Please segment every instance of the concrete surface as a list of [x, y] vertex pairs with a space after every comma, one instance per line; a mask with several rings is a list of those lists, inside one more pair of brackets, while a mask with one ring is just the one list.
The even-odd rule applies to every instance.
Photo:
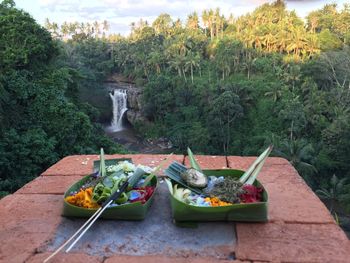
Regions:
[[[173, 224], [170, 206], [169, 193], [164, 181], [156, 191], [154, 201], [144, 221], [137, 221], [98, 220], [77, 244], [72, 250], [72, 252], [86, 253], [95, 256], [130, 255], [136, 256], [147, 255], [159, 255], [177, 257], [187, 257], [192, 256], [211, 257], [221, 259], [228, 259], [232, 258], [235, 242], [234, 223], [217, 222], [207, 223], [199, 223], [197, 228], [184, 228], [178, 227]], [[62, 244], [77, 230], [85, 223], [86, 219], [74, 219], [62, 218], [61, 222], [54, 236], [54, 240], [43, 250], [54, 251]]]

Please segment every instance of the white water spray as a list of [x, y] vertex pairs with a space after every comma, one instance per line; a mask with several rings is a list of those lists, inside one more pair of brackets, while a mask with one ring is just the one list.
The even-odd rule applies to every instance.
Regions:
[[112, 93], [114, 94], [110, 93], [110, 96], [112, 100], [113, 104], [113, 118], [111, 124], [111, 130], [115, 132], [118, 131], [123, 130], [122, 120], [124, 114], [127, 110], [127, 93], [125, 89], [117, 89]]

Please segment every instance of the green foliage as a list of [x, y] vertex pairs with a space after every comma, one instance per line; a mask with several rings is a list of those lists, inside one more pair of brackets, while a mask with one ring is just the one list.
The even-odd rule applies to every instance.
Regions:
[[102, 129], [91, 121], [97, 119], [98, 112], [90, 106], [81, 102], [78, 96], [79, 88], [88, 78], [101, 80], [105, 76], [106, 58], [99, 59], [97, 55], [88, 57], [96, 47], [89, 42], [79, 54], [86, 59], [83, 63], [91, 72], [81, 72], [76, 63], [64, 62], [57, 56], [62, 50], [56, 42], [51, 39], [50, 33], [40, 26], [26, 13], [15, 8], [12, 1], [4, 1], [0, 6], [0, 76], [0, 91], [1, 95], [0, 104], [0, 194], [4, 195], [15, 191], [25, 183], [33, 179], [45, 169], [64, 156], [72, 154], [87, 153], [95, 153], [100, 147], [104, 147], [108, 152], [117, 152], [122, 150], [105, 136]]
[[324, 51], [329, 50], [340, 49], [342, 46], [342, 41], [333, 33], [328, 29], [325, 29], [320, 32], [319, 37], [320, 45]]
[[34, 128], [34, 127], [25, 131], [17, 131], [14, 129], [10, 129], [2, 135], [2, 139], [0, 145], [0, 170], [2, 175], [0, 179], [0, 189], [5, 192], [12, 192], [16, 190], [24, 184], [36, 177], [42, 170], [42, 165], [54, 163], [58, 160], [58, 155], [54, 152], [56, 143], [55, 138], [50, 137], [40, 128]]
[[39, 66], [44, 65], [44, 62], [48, 62], [51, 58], [57, 54], [57, 49], [51, 39], [50, 33], [36, 23], [34, 19], [26, 12], [14, 8], [13, 2], [5, 1], [0, 5], [0, 33], [1, 37], [0, 46], [0, 70], [4, 71], [11, 69], [38, 69]]
[[240, 103], [240, 99], [238, 95], [231, 91], [224, 91], [221, 95], [214, 99], [209, 113], [208, 120], [210, 127], [211, 140], [216, 144], [222, 145], [222, 149], [225, 154], [227, 154], [230, 145], [231, 131], [232, 127], [234, 127], [235, 121], [243, 116], [243, 108]]

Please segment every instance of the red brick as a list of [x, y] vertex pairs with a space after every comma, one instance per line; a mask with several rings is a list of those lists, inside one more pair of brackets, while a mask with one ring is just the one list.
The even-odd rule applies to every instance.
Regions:
[[290, 224], [278, 223], [252, 224], [238, 223], [236, 226], [236, 231], [238, 242], [236, 249], [236, 259], [247, 260], [283, 262], [349, 262], [350, 254], [350, 249], [348, 240], [343, 231], [336, 224]]
[[0, 203], [0, 209], [1, 213], [0, 218], [0, 234], [1, 238], [0, 249], [0, 262], [22, 262], [34, 253], [36, 249], [50, 239], [61, 220], [60, 216], [62, 207], [62, 197], [57, 195], [42, 195], [44, 194], [34, 195], [29, 194], [27, 195], [15, 194], [3, 198]]
[[288, 171], [290, 167], [285, 167], [285, 171], [280, 167], [281, 172], [278, 177], [276, 174], [274, 181], [269, 181], [269, 175], [273, 176], [273, 170], [270, 168], [266, 168], [261, 174], [260, 179], [269, 195], [269, 218], [274, 221], [282, 221], [292, 223], [332, 223], [334, 222], [333, 218], [325, 206], [297, 173], [294, 169], [292, 171]]
[[[50, 175], [55, 175], [68, 176], [77, 175], [84, 176], [92, 173], [93, 167], [93, 162], [94, 160], [98, 160], [99, 156], [97, 155], [76, 155], [72, 156], [68, 156], [62, 159], [58, 162], [49, 168], [41, 175], [45, 176]], [[117, 156], [118, 155], [114, 155], [117, 157], [114, 158], [122, 158], [122, 155]]]
[[27, 184], [16, 192], [15, 194], [59, 194], [63, 195], [68, 188], [73, 184], [84, 177], [80, 176], [39, 176], [39, 177], [32, 181]]
[[[254, 161], [255, 161], [257, 157], [255, 156], [249, 156], [245, 157], [239, 156], [228, 156], [227, 159], [230, 168], [235, 169], [245, 170], [249, 168]], [[264, 165], [264, 166], [279, 165], [289, 165], [289, 163], [286, 159], [278, 157], [268, 157]]]
[[234, 169], [242, 170], [246, 170], [253, 162], [256, 158], [257, 157], [250, 157], [232, 156], [227, 156], [228, 167]]
[[[53, 263], [64, 263], [62, 262], [69, 263], [98, 263], [103, 262], [103, 258], [101, 257], [92, 256], [87, 254], [81, 253], [60, 253], [56, 255], [48, 262]], [[45, 259], [51, 255], [50, 251], [45, 253], [43, 253], [37, 254], [29, 258], [26, 262], [27, 263], [42, 263]]]
[[[224, 156], [213, 156], [199, 155], [195, 155], [195, 158], [199, 165], [202, 169], [223, 169], [227, 168], [227, 164], [226, 157]], [[188, 167], [190, 167], [190, 162], [188, 156], [186, 156], [185, 161], [185, 165]]]
[[[99, 155], [78, 155], [74, 156], [69, 156], [64, 158], [60, 161], [49, 168], [42, 174], [43, 176], [54, 175], [69, 176], [76, 175], [83, 176], [92, 173], [93, 167], [93, 161], [99, 159]], [[136, 155], [106, 155], [106, 159], [125, 158], [131, 158], [135, 164], [139, 164], [156, 167], [161, 161], [169, 155], [148, 155], [138, 154]], [[165, 162], [164, 168], [173, 161], [178, 161], [182, 164], [184, 157], [183, 155], [172, 155], [166, 163]]]

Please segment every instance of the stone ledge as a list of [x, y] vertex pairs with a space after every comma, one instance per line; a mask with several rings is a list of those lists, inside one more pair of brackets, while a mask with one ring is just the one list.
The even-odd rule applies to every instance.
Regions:
[[16, 192], [14, 193], [17, 194], [50, 194], [63, 195], [68, 188], [83, 177], [81, 176], [40, 176], [28, 183]]
[[236, 227], [238, 243], [236, 247], [236, 255], [238, 259], [245, 260], [258, 260], [272, 262], [349, 262], [350, 250], [349, 242], [344, 232], [336, 224], [293, 224], [275, 223], [257, 224], [237, 223]]
[[0, 217], [0, 234], [2, 241], [0, 244], [0, 262], [23, 262], [40, 248], [45, 242], [51, 238], [60, 222], [61, 218], [62, 196], [56, 195], [30, 194], [26, 195], [18, 194], [14, 194], [5, 197], [1, 200], [0, 205], [1, 216]]
[[[237, 259], [258, 262], [270, 261], [277, 262], [347, 262], [350, 255], [350, 242], [342, 231], [335, 223], [330, 213], [306, 184], [287, 160], [280, 158], [268, 158], [259, 178], [266, 188], [269, 194], [270, 209], [269, 213], [270, 221], [265, 224], [256, 224], [236, 223], [237, 245], [235, 249]], [[61, 223], [62, 196], [66, 189], [83, 175], [91, 173], [93, 160], [99, 159], [97, 155], [68, 156], [47, 170], [39, 177], [26, 185], [15, 193], [4, 198], [0, 202], [0, 235], [5, 242], [0, 243], [0, 262], [22, 262], [28, 259], [28, 262], [39, 262], [49, 254], [42, 248], [52, 239], [57, 227]], [[117, 262], [139, 262], [141, 257], [121, 256], [116, 256], [105, 259], [90, 256], [86, 254], [66, 254], [58, 257], [52, 262], [83, 262]], [[112, 155], [107, 158], [131, 158], [136, 163], [152, 166], [157, 166], [166, 155], [139, 155]], [[216, 157], [206, 156], [196, 156], [203, 168], [220, 169], [226, 166], [226, 158], [221, 156]], [[160, 262], [215, 262], [215, 259], [201, 258], [176, 258], [154, 257], [142, 257], [142, 262], [152, 262], [156, 260]], [[228, 167], [245, 170], [254, 161], [256, 157], [243, 157], [229, 156], [227, 159]], [[188, 159], [181, 155], [173, 155], [165, 166], [174, 160], [188, 164]]]
[[[202, 169], [223, 169], [228, 168], [227, 165], [227, 161], [225, 156], [214, 156], [200, 155], [196, 155], [195, 158], [199, 165]], [[190, 166], [190, 162], [188, 156], [186, 156], [185, 159], [184, 164], [188, 167]]]

